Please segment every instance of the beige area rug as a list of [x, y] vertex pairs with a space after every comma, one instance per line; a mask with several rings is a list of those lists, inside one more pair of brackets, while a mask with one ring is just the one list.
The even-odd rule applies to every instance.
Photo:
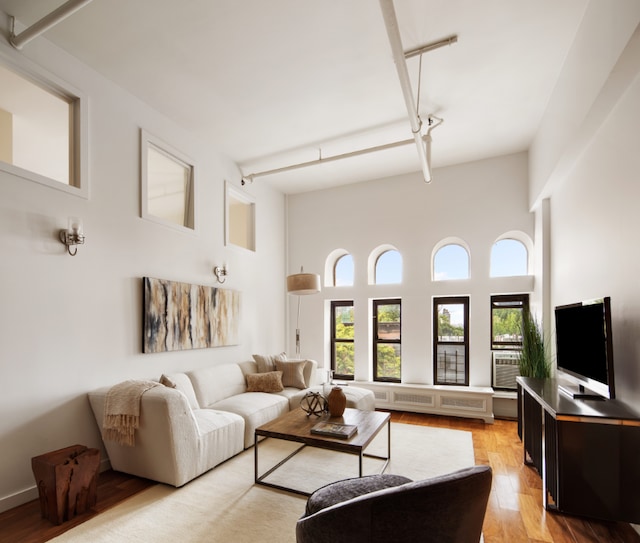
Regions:
[[[295, 542], [295, 523], [304, 511], [306, 497], [254, 485], [254, 451], [253, 447], [178, 489], [160, 484], [130, 498], [124, 502], [52, 540], [56, 543], [183, 543], [218, 542], [222, 543]], [[392, 423], [391, 432], [392, 437], [391, 460], [386, 472], [403, 475], [416, 480], [449, 472], [475, 464], [471, 432]], [[310, 491], [334, 480], [358, 476], [358, 456], [307, 447], [269, 476], [268, 481]], [[299, 444], [269, 439], [259, 444], [260, 474], [282, 459]], [[375, 454], [386, 454], [386, 428], [366, 450]], [[380, 460], [366, 459], [365, 474], [377, 473], [382, 465]]]

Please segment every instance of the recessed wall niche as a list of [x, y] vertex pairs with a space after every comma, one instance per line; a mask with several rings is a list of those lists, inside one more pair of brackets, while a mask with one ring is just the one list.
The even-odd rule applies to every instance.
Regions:
[[253, 251], [256, 249], [255, 242], [255, 199], [226, 181], [225, 186], [225, 244], [239, 247]]

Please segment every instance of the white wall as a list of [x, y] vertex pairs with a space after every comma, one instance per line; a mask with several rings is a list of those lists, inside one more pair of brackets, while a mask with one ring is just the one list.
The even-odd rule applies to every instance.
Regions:
[[[89, 96], [89, 172], [90, 196], [88, 200], [4, 173], [0, 173], [0, 376], [3, 387], [0, 403], [0, 511], [36, 497], [30, 459], [38, 454], [77, 443], [101, 448], [101, 440], [85, 393], [130, 378], [158, 378], [162, 372], [185, 370], [212, 364], [250, 359], [252, 352], [276, 352], [284, 348], [285, 203], [283, 195], [260, 183], [245, 188], [256, 200], [257, 252], [224, 247], [224, 179], [239, 185], [240, 174], [233, 163], [118, 87], [40, 38], [25, 48], [22, 54], [5, 47], [2, 51], [19, 62], [23, 54]], [[174, 353], [142, 354], [142, 276], [216, 286], [211, 267], [226, 264], [230, 273], [224, 286], [241, 292], [240, 346]], [[198, 234], [184, 234], [140, 218], [139, 131], [141, 127], [193, 158], [198, 178], [197, 194]], [[83, 218], [86, 242], [72, 258], [58, 239], [58, 229], [65, 228], [69, 214]]]
[[638, 127], [640, 123], [640, 74], [616, 105], [566, 179], [554, 192], [551, 201], [552, 261], [551, 285], [553, 306], [604, 296], [611, 296], [616, 393], [618, 398], [640, 410], [640, 268], [640, 253], [637, 248], [640, 229], [640, 155], [638, 151]]
[[[425, 184], [418, 173], [288, 197], [289, 266], [287, 273], [297, 272], [303, 264], [305, 271], [323, 274], [326, 257], [335, 249], [344, 249], [354, 257], [355, 283], [353, 287], [325, 287], [320, 294], [302, 297], [301, 325], [302, 335], [302, 355], [329, 364], [328, 324], [329, 300], [354, 299], [355, 326], [356, 380], [372, 380], [371, 347], [370, 300], [375, 298], [402, 297], [402, 381], [408, 383], [432, 383], [432, 297], [444, 295], [470, 295], [470, 385], [484, 386], [491, 385], [490, 322], [490, 294], [532, 291], [533, 277], [505, 278], [489, 278], [490, 251], [495, 241], [504, 233], [516, 230], [534, 238], [534, 216], [528, 211], [527, 154], [521, 153], [435, 170], [433, 184]], [[431, 282], [431, 255], [435, 245], [446, 237], [462, 238], [470, 248], [470, 280]], [[394, 245], [403, 256], [404, 275], [402, 285], [367, 285], [367, 262], [371, 251], [383, 244]], [[288, 326], [289, 351], [293, 351], [293, 332], [295, 321]], [[290, 299], [290, 313], [295, 316], [295, 296]]]

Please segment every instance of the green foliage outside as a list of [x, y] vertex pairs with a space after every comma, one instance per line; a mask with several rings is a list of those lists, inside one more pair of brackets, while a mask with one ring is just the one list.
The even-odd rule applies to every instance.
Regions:
[[[377, 348], [377, 378], [401, 379], [401, 356], [399, 344], [384, 344], [378, 343]], [[388, 338], [399, 339], [400, 335], [400, 304], [378, 305], [377, 325], [378, 323], [378, 338], [382, 335], [383, 331], [387, 333]]]
[[[335, 342], [335, 373], [339, 375], [354, 375], [355, 368], [354, 365], [354, 345], [351, 341], [347, 343]], [[354, 327], [353, 306], [339, 306], [335, 308], [335, 339], [354, 339]]]
[[399, 345], [395, 344], [391, 345], [378, 344], [377, 351], [377, 374], [378, 378], [401, 379], [401, 359]]
[[444, 309], [438, 312], [438, 334], [439, 338], [446, 337], [455, 337], [460, 338], [461, 342], [464, 337], [464, 328], [461, 326], [457, 326], [451, 323], [450, 318], [450, 311]]
[[498, 308], [492, 310], [493, 330], [494, 340], [501, 337], [509, 336], [513, 337], [513, 341], [517, 341], [522, 332], [522, 310], [514, 308]]
[[[378, 344], [377, 361], [378, 365], [377, 370], [378, 377], [394, 379], [401, 379], [401, 358], [399, 344]], [[355, 371], [354, 352], [354, 344], [350, 342], [335, 342], [335, 349], [336, 375], [354, 375]], [[354, 339], [353, 312], [353, 307], [349, 306], [336, 307], [335, 322], [335, 339]], [[396, 304], [378, 305], [378, 325], [392, 324], [400, 324], [400, 305]], [[392, 326], [387, 329], [393, 330], [397, 327]]]

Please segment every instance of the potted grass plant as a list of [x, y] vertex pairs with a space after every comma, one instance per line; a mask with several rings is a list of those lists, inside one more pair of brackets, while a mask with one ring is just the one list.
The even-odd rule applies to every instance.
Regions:
[[524, 312], [522, 323], [522, 348], [519, 359], [519, 371], [521, 376], [544, 379], [550, 377], [551, 371], [551, 366], [549, 353], [541, 324], [537, 320], [530, 312]]

